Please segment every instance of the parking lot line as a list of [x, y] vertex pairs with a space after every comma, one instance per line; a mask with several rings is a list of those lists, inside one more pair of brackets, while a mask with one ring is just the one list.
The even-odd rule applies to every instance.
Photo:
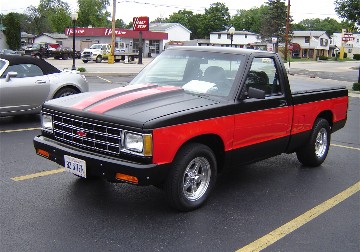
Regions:
[[28, 128], [24, 129], [8, 130], [4, 130], [0, 131], [0, 133], [9, 133], [16, 132], [29, 131], [42, 129], [39, 127], [36, 128]]
[[21, 176], [10, 178], [14, 181], [21, 181], [30, 179], [40, 177], [51, 175], [63, 172], [65, 171], [65, 168], [61, 168], [53, 170], [52, 170], [40, 172], [32, 174]]
[[266, 248], [297, 229], [329, 210], [351, 196], [360, 191], [360, 180], [357, 183], [338, 194], [337, 195], [322, 203], [287, 223], [269, 233], [255, 241], [236, 251], [237, 252], [253, 252], [260, 251]]
[[360, 151], [360, 148], [356, 148], [354, 147], [341, 145], [335, 144], [331, 144], [331, 146], [345, 148], [349, 149], [358, 150]]
[[98, 78], [105, 81], [109, 83], [111, 83], [111, 81], [99, 76], [97, 76]]

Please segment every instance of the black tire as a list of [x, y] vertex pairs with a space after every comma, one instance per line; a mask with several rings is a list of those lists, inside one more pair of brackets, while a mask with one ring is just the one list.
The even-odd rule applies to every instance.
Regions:
[[96, 63], [101, 63], [102, 59], [102, 56], [97, 56], [96, 59]]
[[298, 160], [305, 166], [314, 167], [320, 166], [325, 160], [327, 156], [329, 149], [331, 136], [329, 123], [326, 119], [320, 118], [316, 118], [312, 131], [311, 136], [308, 143], [296, 152]]
[[177, 154], [170, 172], [165, 184], [165, 189], [169, 203], [173, 207], [181, 211], [190, 211], [199, 208], [206, 201], [215, 185], [217, 176], [217, 166], [215, 156], [212, 150], [206, 145], [195, 143], [190, 143], [181, 148]]
[[113, 61], [117, 62], [120, 62], [120, 59], [116, 59]]
[[69, 57], [69, 55], [67, 54], [63, 54], [62, 58], [63, 60], [67, 60]]
[[87, 63], [89, 61], [87, 60], [83, 60], [82, 59], [83, 63]]
[[63, 88], [58, 91], [57, 92], [54, 96], [53, 99], [67, 96], [79, 93], [79, 91], [73, 88], [69, 87], [64, 87], [66, 88]]

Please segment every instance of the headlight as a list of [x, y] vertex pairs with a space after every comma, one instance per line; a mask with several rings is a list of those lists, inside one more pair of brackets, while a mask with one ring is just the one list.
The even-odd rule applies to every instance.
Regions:
[[41, 125], [43, 130], [48, 131], [52, 133], [53, 131], [53, 122], [52, 115], [46, 114], [42, 114], [41, 117]]
[[145, 156], [151, 156], [152, 154], [152, 136], [149, 134], [138, 134], [130, 132], [125, 132], [124, 143], [124, 148], [129, 151], [134, 152], [141, 154]]

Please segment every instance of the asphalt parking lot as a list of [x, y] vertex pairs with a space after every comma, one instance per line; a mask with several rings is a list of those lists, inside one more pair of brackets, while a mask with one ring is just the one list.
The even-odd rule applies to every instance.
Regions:
[[[0, 251], [261, 251], [358, 251], [360, 247], [360, 220], [359, 216], [360, 204], [360, 174], [359, 169], [360, 155], [360, 97], [350, 97], [348, 119], [345, 128], [335, 133], [332, 137], [330, 152], [324, 164], [320, 167], [312, 169], [301, 166], [294, 154], [283, 155], [260, 162], [227, 171], [220, 176], [213, 194], [205, 206], [193, 212], [181, 213], [174, 210], [167, 205], [163, 192], [155, 187], [140, 187], [124, 184], [112, 184], [99, 180], [85, 181], [65, 172], [61, 167], [37, 156], [32, 145], [32, 140], [39, 132], [39, 116], [30, 116], [18, 118], [0, 118], [0, 162], [1, 166], [0, 191], [2, 202], [0, 206], [1, 218]], [[132, 79], [133, 73], [124, 76], [110, 75], [98, 73], [87, 76], [91, 90], [104, 90], [122, 85]], [[132, 65], [133, 69], [142, 67]], [[126, 64], [119, 64], [118, 69]]]

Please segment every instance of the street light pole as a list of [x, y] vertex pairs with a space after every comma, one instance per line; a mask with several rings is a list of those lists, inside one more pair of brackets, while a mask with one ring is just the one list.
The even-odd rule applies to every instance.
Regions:
[[75, 63], [75, 57], [76, 53], [75, 46], [75, 27], [76, 21], [78, 17], [78, 12], [77, 14], [76, 12], [71, 14], [71, 18], [73, 22], [73, 61], [72, 70], [76, 70]]
[[235, 32], [235, 28], [234, 27], [230, 27], [228, 31], [229, 35], [230, 33], [231, 46], [232, 48], [233, 40], [233, 36]]

